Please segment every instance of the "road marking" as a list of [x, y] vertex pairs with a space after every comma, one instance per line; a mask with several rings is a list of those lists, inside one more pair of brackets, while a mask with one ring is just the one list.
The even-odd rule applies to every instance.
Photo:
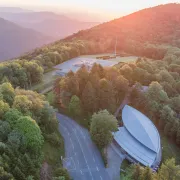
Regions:
[[100, 179], [102, 180], [102, 177], [100, 175]]
[[91, 172], [87, 162], [87, 160], [84, 153], [82, 146], [76, 133], [75, 134], [75, 135], [77, 139], [81, 149], [86, 163], [90, 174], [92, 178], [92, 180], [94, 180], [92, 174], [92, 172]]
[[97, 171], [99, 171], [98, 167], [96, 167]]
[[95, 161], [94, 156], [93, 158], [94, 163]]
[[71, 138], [70, 136], [70, 140], [74, 151], [74, 146]]
[[83, 173], [80, 169], [80, 171], [83, 176]]

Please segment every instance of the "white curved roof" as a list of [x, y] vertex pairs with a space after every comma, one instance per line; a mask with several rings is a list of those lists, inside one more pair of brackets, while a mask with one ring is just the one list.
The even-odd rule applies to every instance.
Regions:
[[123, 123], [125, 127], [132, 136], [138, 141], [148, 148], [157, 153], [159, 152], [160, 144], [160, 137], [158, 132], [156, 128], [149, 118], [137, 110], [127, 105], [123, 108], [122, 115], [122, 117]]
[[117, 132], [114, 133], [114, 138], [119, 145], [132, 157], [142, 164], [146, 166], [147, 166], [151, 167], [155, 161], [156, 157], [157, 157], [157, 153], [151, 150], [135, 139], [128, 131], [125, 127], [120, 127]]

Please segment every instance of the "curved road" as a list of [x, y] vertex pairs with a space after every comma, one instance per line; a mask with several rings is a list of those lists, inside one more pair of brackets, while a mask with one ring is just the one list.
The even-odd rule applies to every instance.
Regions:
[[68, 169], [68, 170], [70, 174], [74, 180], [111, 180], [111, 179], [105, 167], [101, 156], [100, 153], [97, 148], [94, 144], [91, 139], [88, 131], [80, 126], [74, 121], [68, 117], [64, 115], [60, 114], [57, 114], [57, 118], [59, 122], [59, 129], [61, 133], [64, 138], [65, 144], [65, 156], [66, 156], [63, 160], [63, 166]]

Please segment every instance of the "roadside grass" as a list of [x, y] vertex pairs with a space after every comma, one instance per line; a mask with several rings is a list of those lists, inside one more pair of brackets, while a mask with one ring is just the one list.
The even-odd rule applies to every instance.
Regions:
[[48, 72], [44, 74], [43, 73], [43, 78], [42, 82], [36, 84], [31, 87], [31, 90], [35, 91], [40, 92], [47, 88], [48, 88], [53, 85], [54, 80], [58, 77], [54, 76], [54, 71], [49, 71], [51, 72]]
[[121, 169], [126, 170], [126, 168], [127, 168], [132, 164], [126, 159], [124, 159], [121, 165]]
[[92, 116], [88, 116], [90, 117], [83, 115], [79, 116], [72, 116], [68, 111], [68, 109], [62, 108], [58, 108], [58, 112], [67, 116], [70, 118], [71, 118], [75, 121], [81, 126], [89, 130], [90, 128], [90, 118]]
[[52, 107], [53, 105], [54, 107], [55, 101], [55, 93], [54, 95], [53, 91], [51, 91], [46, 94], [44, 95], [46, 95], [46, 99]]
[[63, 158], [65, 154], [64, 149], [64, 142], [63, 138], [58, 131], [56, 132], [55, 132], [59, 137], [60, 144], [59, 146], [55, 146], [51, 144], [51, 143], [46, 140], [45, 141], [43, 148], [44, 157], [44, 161], [48, 162], [48, 164], [53, 165], [58, 165], [58, 164], [62, 165], [61, 159], [61, 155]]
[[126, 170], [130, 167], [131, 163], [126, 159], [124, 159], [121, 165], [120, 170], [120, 176], [122, 179], [125, 174], [126, 176]]

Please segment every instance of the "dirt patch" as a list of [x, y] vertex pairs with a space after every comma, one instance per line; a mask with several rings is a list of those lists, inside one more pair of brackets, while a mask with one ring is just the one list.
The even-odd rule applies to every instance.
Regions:
[[52, 178], [52, 170], [50, 166], [47, 162], [44, 162], [42, 165], [40, 172], [40, 180], [51, 180]]

